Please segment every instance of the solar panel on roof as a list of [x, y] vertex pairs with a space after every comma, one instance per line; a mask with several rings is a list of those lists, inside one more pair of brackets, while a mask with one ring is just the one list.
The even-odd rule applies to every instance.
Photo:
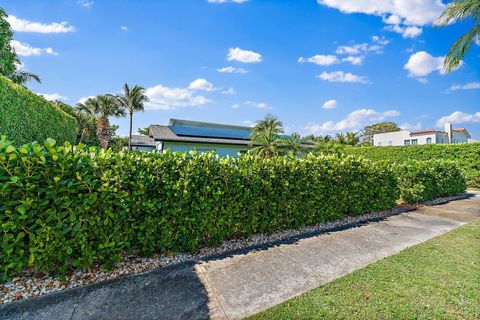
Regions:
[[232, 128], [219, 128], [199, 126], [187, 125], [174, 125], [169, 128], [177, 135], [182, 136], [209, 137], [210, 138], [242, 139], [248, 139], [250, 135], [250, 129]]

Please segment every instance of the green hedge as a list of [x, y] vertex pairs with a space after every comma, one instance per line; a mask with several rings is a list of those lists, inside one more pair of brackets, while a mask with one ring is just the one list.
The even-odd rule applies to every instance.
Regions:
[[456, 162], [443, 160], [435, 160], [417, 161], [413, 160], [402, 164], [394, 165], [395, 171], [399, 180], [400, 194], [400, 198], [410, 203], [416, 203], [431, 200], [437, 198], [455, 195], [462, 193], [466, 188], [465, 180], [462, 172]]
[[59, 141], [67, 141], [74, 142], [76, 137], [76, 120], [42, 97], [21, 86], [16, 84], [0, 75], [0, 135], [6, 135], [11, 139], [15, 141], [16, 145], [20, 145], [34, 141], [44, 142], [48, 138], [53, 138]]
[[388, 168], [374, 165], [368, 160], [351, 157], [328, 156], [299, 158], [283, 157], [264, 159], [247, 154], [237, 158], [220, 158], [212, 154], [147, 153], [107, 151], [67, 145], [56, 147], [50, 139], [45, 145], [29, 144], [16, 149], [3, 138], [0, 142], [0, 221], [1, 240], [0, 263], [4, 279], [27, 267], [48, 272], [65, 272], [68, 267], [85, 268], [97, 262], [107, 265], [117, 262], [121, 253], [135, 252], [143, 255], [170, 250], [177, 251], [194, 251], [202, 246], [216, 244], [225, 239], [288, 228], [294, 228], [337, 219], [345, 215], [356, 215], [393, 208], [400, 193], [395, 174]]
[[402, 163], [412, 160], [428, 160], [432, 159], [455, 160], [459, 165], [465, 176], [468, 187], [480, 188], [480, 143], [469, 143], [467, 144], [441, 145], [426, 145], [410, 146], [388, 147], [361, 147], [349, 148], [346, 150], [347, 154], [363, 156], [372, 160], [379, 161], [377, 160]]

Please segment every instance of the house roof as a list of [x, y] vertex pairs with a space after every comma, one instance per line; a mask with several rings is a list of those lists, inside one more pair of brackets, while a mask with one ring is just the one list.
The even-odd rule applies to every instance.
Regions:
[[132, 145], [143, 146], [151, 146], [155, 147], [156, 146], [154, 138], [148, 136], [140, 135], [132, 135], [132, 142], [131, 140]]
[[196, 135], [197, 136], [189, 135], [182, 135], [178, 134], [173, 131], [171, 126], [157, 125], [150, 125], [150, 134], [155, 141], [164, 141], [187, 142], [207, 143], [224, 144], [245, 145], [250, 145], [250, 139], [238, 139], [232, 138], [212, 137], [208, 137]]
[[435, 130], [424, 130], [420, 131], [413, 131], [409, 133], [412, 135], [419, 135], [423, 134], [438, 133], [443, 133], [447, 134], [446, 133], [445, 131]]

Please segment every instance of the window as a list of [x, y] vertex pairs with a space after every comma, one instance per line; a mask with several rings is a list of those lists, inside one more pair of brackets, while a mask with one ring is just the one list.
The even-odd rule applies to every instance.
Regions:
[[378, 144], [378, 146], [382, 146], [382, 142], [378, 142], [377, 146]]
[[404, 140], [404, 145], [406, 146], [410, 145], [410, 140]]
[[412, 139], [411, 142], [412, 145], [418, 145], [418, 139]]
[[427, 144], [432, 144], [432, 138], [427, 138], [426, 141]]
[[393, 144], [393, 142], [392, 141], [388, 141], [388, 146], [392, 146]]

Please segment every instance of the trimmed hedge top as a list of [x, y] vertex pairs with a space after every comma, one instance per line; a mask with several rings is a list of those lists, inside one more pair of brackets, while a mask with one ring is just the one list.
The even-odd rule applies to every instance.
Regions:
[[480, 188], [480, 143], [468, 143], [464, 144], [454, 144], [448, 145], [436, 144], [428, 145], [406, 146], [376, 147], [363, 147], [347, 148], [346, 153], [353, 155], [362, 156], [375, 161], [384, 161], [402, 163], [412, 160], [428, 160], [432, 159], [449, 160], [453, 160], [457, 162], [464, 174], [469, 187], [473, 187]]
[[65, 141], [74, 142], [76, 138], [76, 120], [42, 97], [15, 83], [0, 75], [0, 135], [6, 135], [15, 142], [16, 146], [35, 141], [43, 143], [47, 138], [52, 138], [58, 141]]

